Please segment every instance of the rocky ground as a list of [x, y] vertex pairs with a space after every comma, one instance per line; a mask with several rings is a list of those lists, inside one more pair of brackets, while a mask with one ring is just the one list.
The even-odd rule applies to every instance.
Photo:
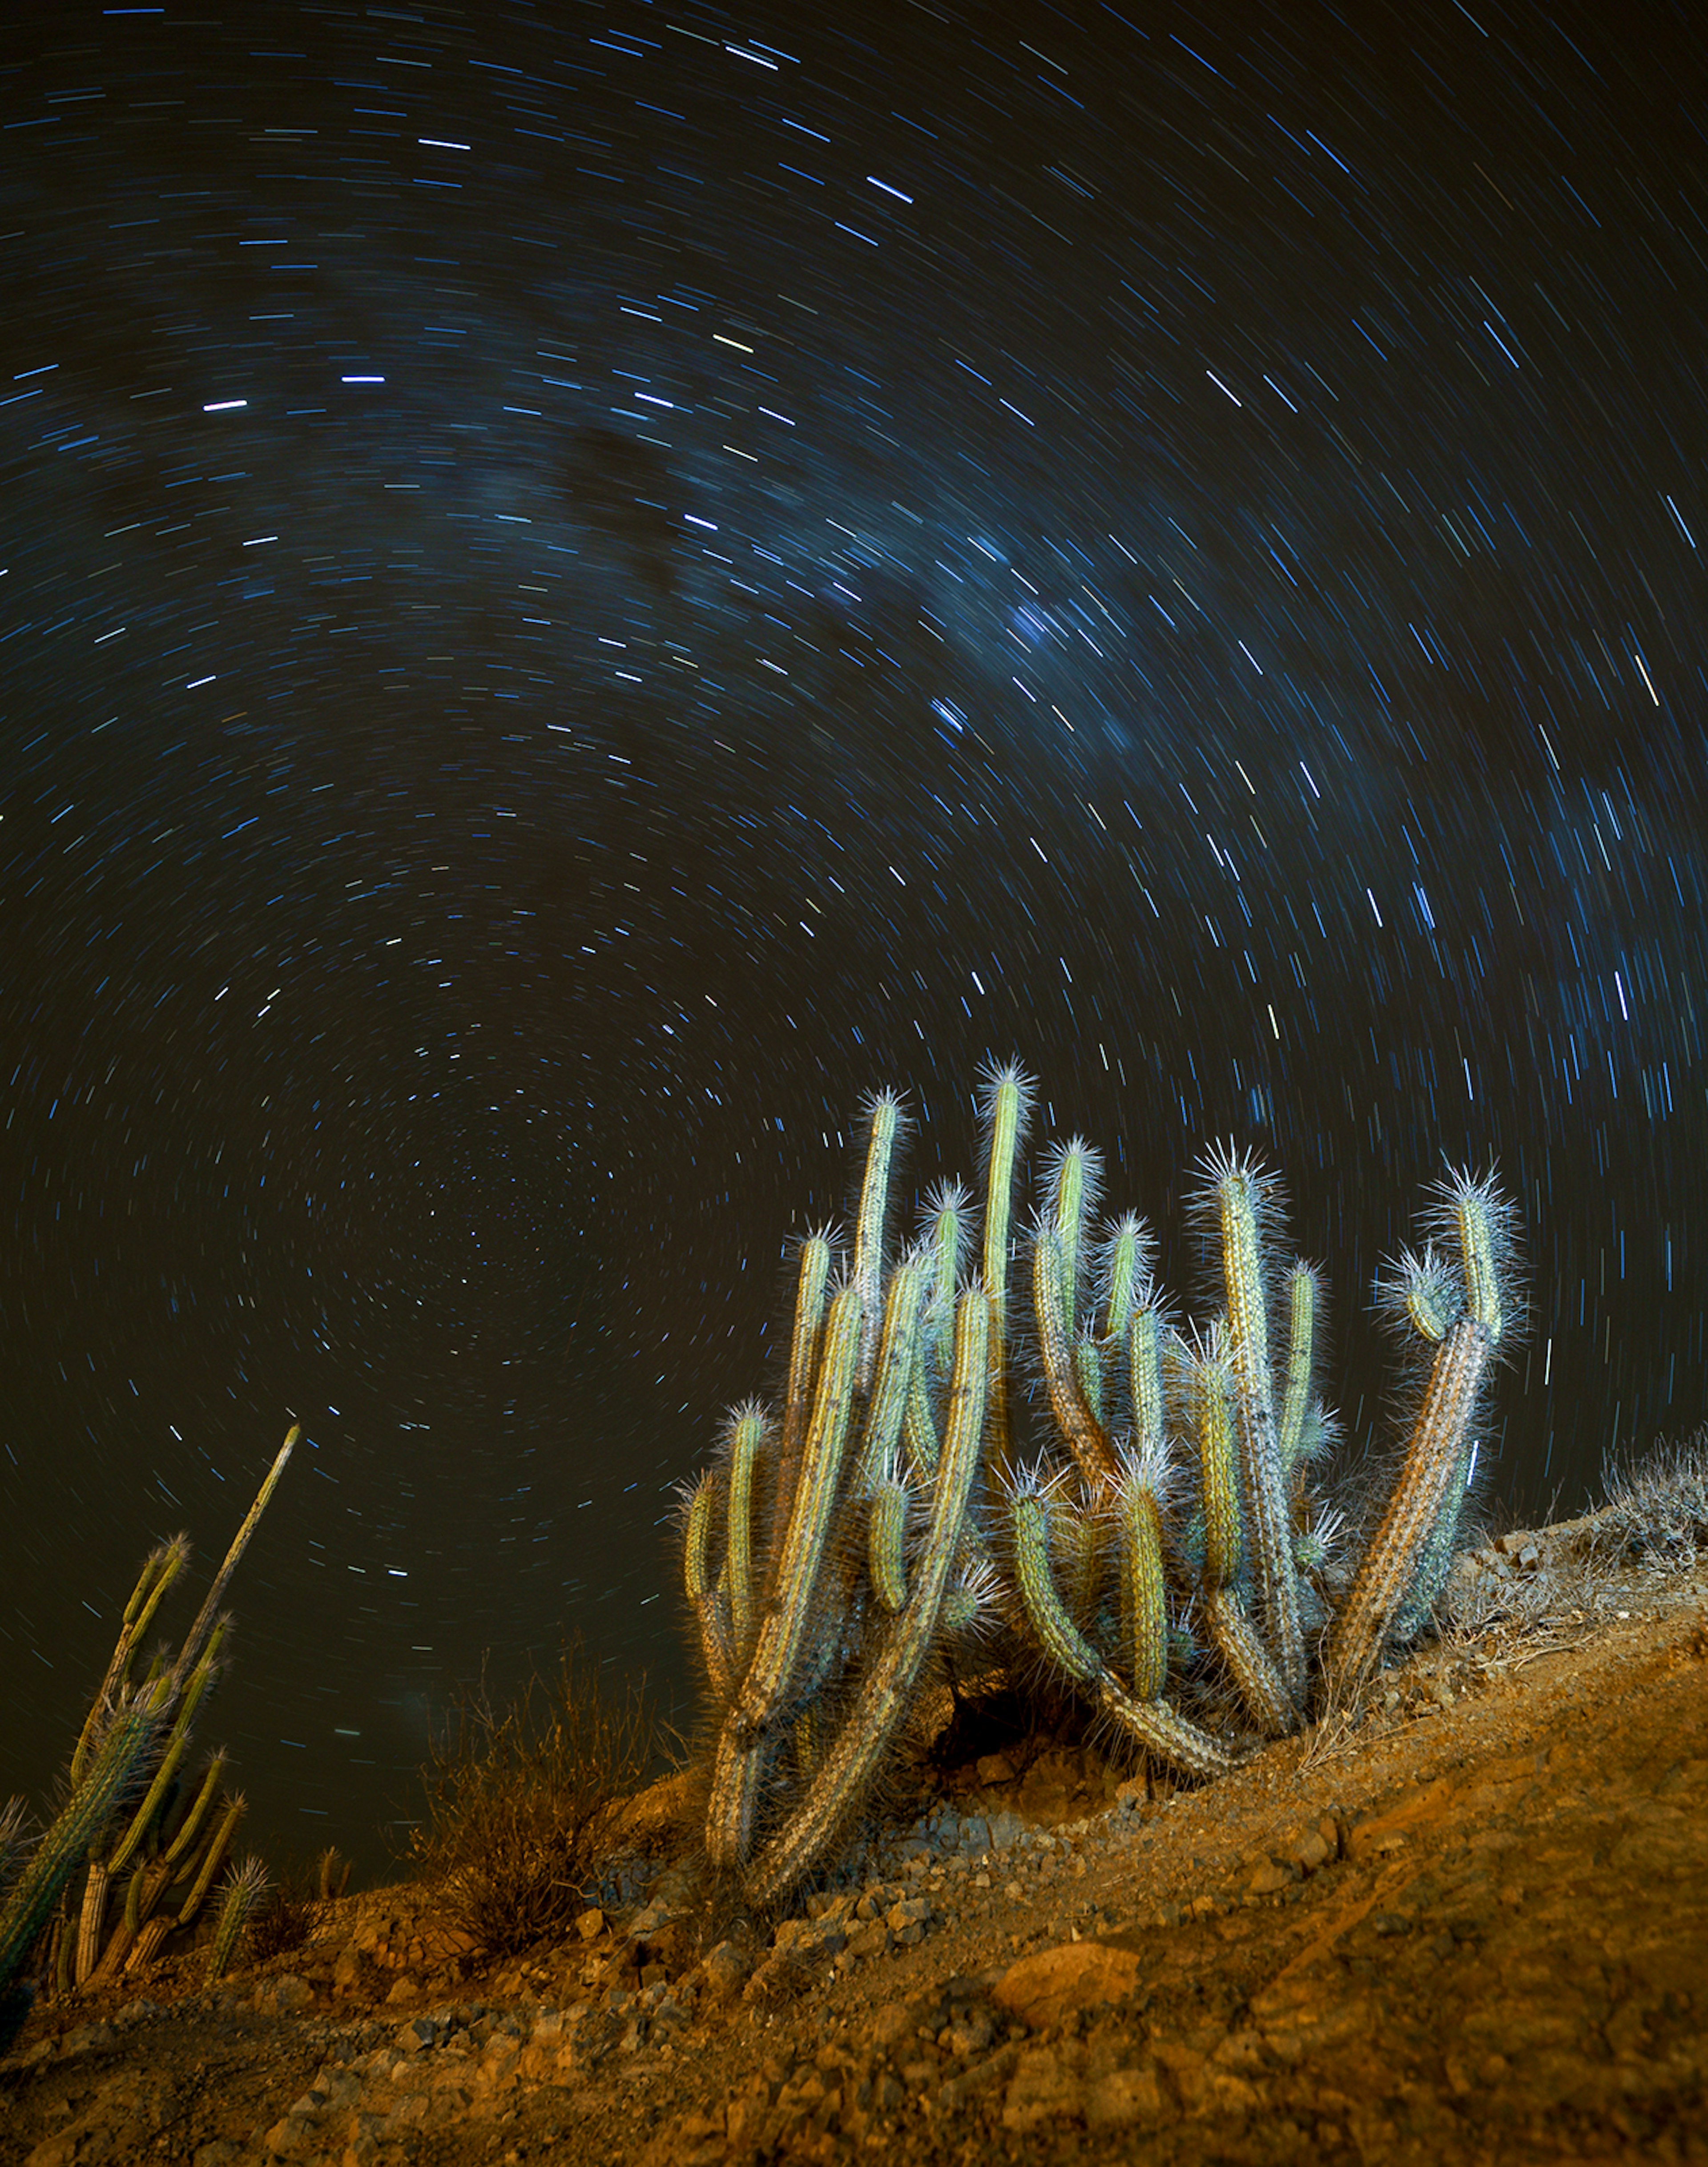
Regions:
[[491, 1973], [435, 1921], [430, 1893], [400, 1886], [326, 1906], [303, 1945], [209, 1992], [163, 1967], [140, 1999], [38, 2009], [0, 2073], [0, 2164], [79, 2167], [153, 2159], [220, 2167], [294, 2160], [359, 2167], [596, 2160], [606, 2167], [842, 2160], [878, 2153], [926, 2162], [1143, 2158], [1158, 2162], [1708, 2160], [1708, 1559], [1586, 1566], [1588, 1537], [1579, 1524], [1504, 1539], [1461, 1568], [1457, 1629], [1386, 1677], [1360, 1725], [1332, 1723], [1276, 1746], [1213, 1788], [1173, 1793], [1117, 1780], [1081, 1754], [1046, 1755], [1023, 1771], [995, 1755], [961, 1771], [851, 1878], [761, 1937], [733, 1920], [710, 1947], [669, 1874], [641, 1892], [642, 1909], [585, 1915], [576, 1938]]

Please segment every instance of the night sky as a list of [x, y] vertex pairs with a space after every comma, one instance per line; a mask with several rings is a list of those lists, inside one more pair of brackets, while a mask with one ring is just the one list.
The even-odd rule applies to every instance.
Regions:
[[0, 1356], [1, 1788], [45, 1789], [75, 1730], [144, 1549], [182, 1526], [211, 1566], [293, 1417], [307, 1435], [234, 1589], [237, 1662], [200, 1735], [229, 1743], [274, 1860], [335, 1838], [373, 1862], [455, 1683], [517, 1673], [577, 1628], [613, 1671], [682, 1683], [668, 1516], [730, 1401], [772, 1382], [788, 1238], [846, 1207], [860, 1094], [893, 1082], [920, 1118], [907, 1186], [974, 1167], [977, 1067], [1016, 1055], [1041, 1081], [1038, 1137], [1082, 1130], [1110, 1155], [1109, 1205], [1153, 1218], [1173, 1288], [1207, 1306], [1181, 1206], [1194, 1160], [1229, 1136], [1283, 1174], [1295, 1244], [1324, 1265], [1348, 1455], [1387, 1440], [1388, 1351], [1368, 1311], [1372, 1279], [1447, 1163], [1498, 1162], [1519, 1208], [1530, 1317], [1494, 1401], [1484, 1502], [1506, 1518], [1582, 1505], [1610, 1447], [1689, 1433], [1704, 1412], [1708, 623], [1708, 42], [1684, 6], [1016, 4], [280, 6], [104, 10], [74, 0], [0, 31]]

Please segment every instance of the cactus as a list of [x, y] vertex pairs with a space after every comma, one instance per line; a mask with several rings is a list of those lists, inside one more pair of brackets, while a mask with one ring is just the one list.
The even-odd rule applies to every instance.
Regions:
[[[1196, 1209], [1217, 1244], [1222, 1311], [1194, 1333], [1173, 1327], [1151, 1277], [1148, 1234], [1130, 1214], [1092, 1233], [1100, 1161], [1078, 1137], [1053, 1152], [1025, 1257], [1042, 1419], [1031, 1459], [1009, 1291], [1012, 1199], [1032, 1087], [1013, 1064], [984, 1076], [986, 1185], [982, 1229], [958, 1184], [932, 1194], [919, 1247], [885, 1269], [883, 1251], [902, 1113], [892, 1093], [873, 1099], [852, 1254], [839, 1281], [834, 1242], [822, 1232], [804, 1242], [781, 1421], [751, 1403], [735, 1413], [719, 1463], [688, 1494], [683, 1573], [715, 1719], [706, 1852], [756, 1904], [772, 1904], [830, 1858], [870, 1795], [928, 1664], [962, 1632], [990, 1634], [1012, 1669], [1042, 1657], [1127, 1742], [1189, 1777], [1212, 1778], [1237, 1764], [1253, 1739], [1292, 1731], [1330, 1696], [1353, 1694], [1386, 1650], [1423, 1630], [1445, 1575], [1474, 1454], [1473, 1416], [1510, 1311], [1509, 1210], [1491, 1179], [1455, 1175], [1441, 1191], [1441, 1247], [1402, 1257], [1384, 1301], [1434, 1359], [1392, 1493], [1334, 1615], [1329, 1558], [1343, 1516], [1315, 1496], [1314, 1471], [1333, 1428], [1313, 1386], [1323, 1299], [1318, 1274], [1302, 1261], [1278, 1275], [1269, 1254], [1280, 1208], [1273, 1178], [1231, 1147], [1207, 1157]], [[983, 1268], [963, 1282], [964, 1254]]]
[[[61, 1910], [48, 1970], [60, 1991], [112, 1975], [151, 1958], [172, 1923], [188, 1923], [224, 1856], [241, 1801], [218, 1823], [210, 1822], [225, 1762], [217, 1755], [193, 1794], [178, 1777], [198, 1707], [219, 1676], [229, 1621], [219, 1613], [224, 1593], [301, 1433], [291, 1427], [191, 1627], [173, 1656], [157, 1656], [140, 1683], [132, 1676], [145, 1634], [190, 1556], [188, 1541], [179, 1535], [149, 1555], [125, 1612], [111, 1660], [72, 1752], [65, 1806], [26, 1855], [0, 1906], [0, 1995], [17, 2020], [16, 2000], [6, 1991], [69, 1890], [80, 1863], [88, 1867], [74, 1924]], [[175, 1921], [162, 1925], [152, 1914], [174, 1882], [189, 1880], [192, 1897]], [[109, 1921], [111, 1894], [122, 1883], [124, 1895], [118, 1919]]]
[[224, 1978], [241, 1933], [270, 1884], [264, 1862], [253, 1853], [229, 1874], [222, 1889], [206, 1973], [206, 1984], [212, 1984]]

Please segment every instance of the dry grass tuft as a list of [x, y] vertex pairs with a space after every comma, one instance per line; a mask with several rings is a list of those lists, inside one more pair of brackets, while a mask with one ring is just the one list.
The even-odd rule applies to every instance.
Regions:
[[496, 1709], [483, 1683], [458, 1709], [449, 1735], [423, 1771], [427, 1813], [411, 1846], [417, 1878], [437, 1885], [447, 1921], [492, 1955], [509, 1954], [563, 1934], [596, 1899], [595, 1878], [621, 1825], [626, 1802], [642, 1781], [657, 1751], [658, 1731], [640, 1684], [631, 1684], [614, 1697], [578, 1641], [565, 1649], [555, 1679], [534, 1679], [513, 1705]]

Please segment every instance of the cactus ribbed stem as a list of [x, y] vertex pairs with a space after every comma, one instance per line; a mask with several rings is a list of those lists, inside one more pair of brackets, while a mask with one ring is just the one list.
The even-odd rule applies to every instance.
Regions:
[[868, 1570], [874, 1594], [883, 1608], [892, 1614], [900, 1612], [907, 1599], [904, 1550], [908, 1492], [901, 1482], [890, 1479], [877, 1482], [871, 1493], [868, 1524]]
[[1062, 1306], [1063, 1278], [1058, 1237], [1052, 1228], [1040, 1227], [1033, 1243], [1033, 1298], [1038, 1344], [1053, 1417], [1063, 1438], [1074, 1455], [1088, 1487], [1096, 1495], [1106, 1491], [1117, 1481], [1120, 1469], [1107, 1433], [1087, 1405], [1075, 1371], [1067, 1319]]
[[1106, 1301], [1102, 1329], [1104, 1338], [1116, 1346], [1124, 1345], [1142, 1278], [1145, 1259], [1145, 1234], [1143, 1221], [1128, 1213], [1116, 1222], [1107, 1254]]
[[269, 1883], [262, 1859], [252, 1856], [232, 1873], [224, 1888], [206, 1974], [207, 1983], [212, 1984], [224, 1977], [241, 1932]]
[[180, 1534], [156, 1549], [146, 1559], [125, 1613], [108, 1672], [93, 1699], [72, 1758], [68, 1778], [73, 1790], [81, 1782], [103, 1712], [115, 1704], [138, 1646], [147, 1632], [161, 1602], [189, 1560], [191, 1551], [188, 1539]]
[[1303, 1701], [1306, 1664], [1297, 1571], [1293, 1560], [1292, 1517], [1275, 1417], [1270, 1371], [1267, 1293], [1259, 1217], [1262, 1198], [1260, 1176], [1248, 1160], [1219, 1161], [1214, 1193], [1220, 1227], [1228, 1323], [1228, 1353], [1233, 1375], [1249, 1555], [1265, 1642], [1292, 1699]]
[[1227, 1361], [1215, 1352], [1192, 1359], [1190, 1376], [1194, 1433], [1198, 1451], [1205, 1534], [1204, 1584], [1210, 1590], [1230, 1585], [1239, 1571], [1242, 1548], [1236, 1443], [1233, 1417], [1233, 1380]]
[[1125, 1639], [1130, 1650], [1131, 1693], [1141, 1703], [1160, 1699], [1165, 1691], [1168, 1671], [1168, 1623], [1160, 1515], [1154, 1489], [1136, 1472], [1127, 1475], [1116, 1504], [1122, 1580], [1122, 1612]]
[[727, 1539], [726, 1557], [733, 1661], [745, 1661], [758, 1624], [754, 1587], [753, 1520], [755, 1501], [754, 1470], [766, 1437], [766, 1424], [761, 1410], [751, 1407], [739, 1410], [731, 1431], [728, 1477]]
[[708, 1472], [695, 1484], [688, 1506], [684, 1549], [684, 1585], [698, 1634], [702, 1657], [713, 1696], [725, 1704], [733, 1698], [735, 1682], [731, 1650], [719, 1589], [710, 1571], [710, 1544], [720, 1500], [721, 1486], [716, 1475]]
[[1228, 1667], [1244, 1706], [1262, 1732], [1271, 1738], [1285, 1735], [1299, 1727], [1300, 1712], [1279, 1675], [1236, 1589], [1224, 1587], [1207, 1591], [1203, 1599], [1203, 1613], [1213, 1643]]
[[87, 1757], [84, 1776], [34, 1849], [0, 1908], [0, 1990], [9, 1984], [77, 1867], [102, 1837], [114, 1814], [140, 1779], [158, 1733], [159, 1716], [151, 1700], [139, 1698], [118, 1711]]
[[1450, 1507], [1456, 1513], [1456, 1482], [1462, 1492], [1465, 1444], [1493, 1346], [1488, 1327], [1475, 1316], [1464, 1315], [1455, 1322], [1440, 1344], [1395, 1489], [1329, 1634], [1324, 1662], [1330, 1693], [1354, 1691], [1379, 1658], [1391, 1625], [1417, 1572], [1433, 1530]]
[[918, 1674], [937, 1629], [945, 1592], [955, 1567], [958, 1532], [979, 1460], [989, 1391], [990, 1320], [988, 1298], [981, 1288], [964, 1294], [958, 1306], [949, 1416], [926, 1539], [906, 1605], [894, 1618], [798, 1809], [756, 1860], [744, 1884], [750, 1900], [761, 1905], [775, 1902], [818, 1863], [862, 1799], [911, 1703]]
[[221, 1619], [210, 1635], [205, 1652], [188, 1680], [177, 1707], [165, 1751], [148, 1790], [106, 1864], [114, 1877], [125, 1871], [151, 1829], [189, 1743], [191, 1723], [203, 1693], [216, 1672], [219, 1653], [230, 1623]]
[[1049, 1564], [1048, 1513], [1041, 1499], [1023, 1492], [1014, 1497], [1011, 1507], [1016, 1575], [1028, 1619], [1047, 1657], [1093, 1693], [1100, 1709], [1145, 1750], [1190, 1775], [1217, 1776], [1236, 1766], [1236, 1756], [1163, 1701], [1138, 1702], [1113, 1674], [1072, 1622], [1057, 1592]]
[[813, 1235], [803, 1243], [800, 1253], [777, 1475], [777, 1486], [772, 1522], [773, 1543], [781, 1542], [791, 1509], [803, 1444], [809, 1419], [833, 1257], [830, 1242], [823, 1235]]
[[862, 1393], [870, 1389], [883, 1307], [882, 1295], [884, 1232], [888, 1213], [890, 1177], [895, 1147], [904, 1126], [900, 1100], [894, 1092], [881, 1091], [871, 1100], [867, 1150], [856, 1222], [851, 1284], [857, 1291], [862, 1308], [862, 1327], [857, 1376], [857, 1387]]
[[858, 1491], [867, 1488], [880, 1466], [887, 1463], [901, 1436], [910, 1389], [915, 1372], [921, 1310], [926, 1290], [926, 1265], [921, 1256], [905, 1258], [892, 1273], [883, 1306], [883, 1321], [873, 1386], [852, 1486]]
[[737, 1698], [731, 1720], [742, 1730], [756, 1731], [775, 1719], [805, 1647], [811, 1616], [811, 1602], [835, 1503], [853, 1400], [854, 1375], [862, 1338], [862, 1306], [858, 1288], [851, 1285], [840, 1290], [830, 1304], [817, 1391], [803, 1451], [800, 1475], [778, 1564], [751, 1666]]
[[986, 1190], [982, 1240], [982, 1275], [991, 1311], [990, 1349], [991, 1390], [986, 1460], [988, 1471], [1003, 1475], [1009, 1469], [1010, 1449], [1008, 1398], [1008, 1293], [1012, 1197], [1019, 1149], [1026, 1131], [1030, 1102], [1030, 1086], [1017, 1065], [1012, 1064], [989, 1075], [984, 1110], [988, 1142]]
[[1132, 1410], [1132, 1447], [1135, 1455], [1147, 1462], [1159, 1463], [1167, 1448], [1166, 1413], [1162, 1367], [1162, 1325], [1159, 1312], [1151, 1302], [1138, 1301], [1127, 1327], [1127, 1367]]
[[273, 1461], [210, 1587], [200, 1611], [180, 1647], [173, 1670], [173, 1690], [181, 1692], [185, 1679], [200, 1661], [228, 1587], [302, 1433], [300, 1424], [293, 1424]]
[[1302, 1474], [1306, 1423], [1310, 1409], [1316, 1321], [1320, 1292], [1318, 1274], [1310, 1266], [1302, 1262], [1295, 1264], [1288, 1276], [1288, 1360], [1278, 1438], [1284, 1494], [1290, 1499], [1294, 1496]]
[[180, 1927], [188, 1926], [196, 1915], [224, 1860], [247, 1809], [247, 1799], [241, 1794], [230, 1799], [221, 1820], [210, 1836], [204, 1854], [187, 1898], [178, 1911], [174, 1923]]

